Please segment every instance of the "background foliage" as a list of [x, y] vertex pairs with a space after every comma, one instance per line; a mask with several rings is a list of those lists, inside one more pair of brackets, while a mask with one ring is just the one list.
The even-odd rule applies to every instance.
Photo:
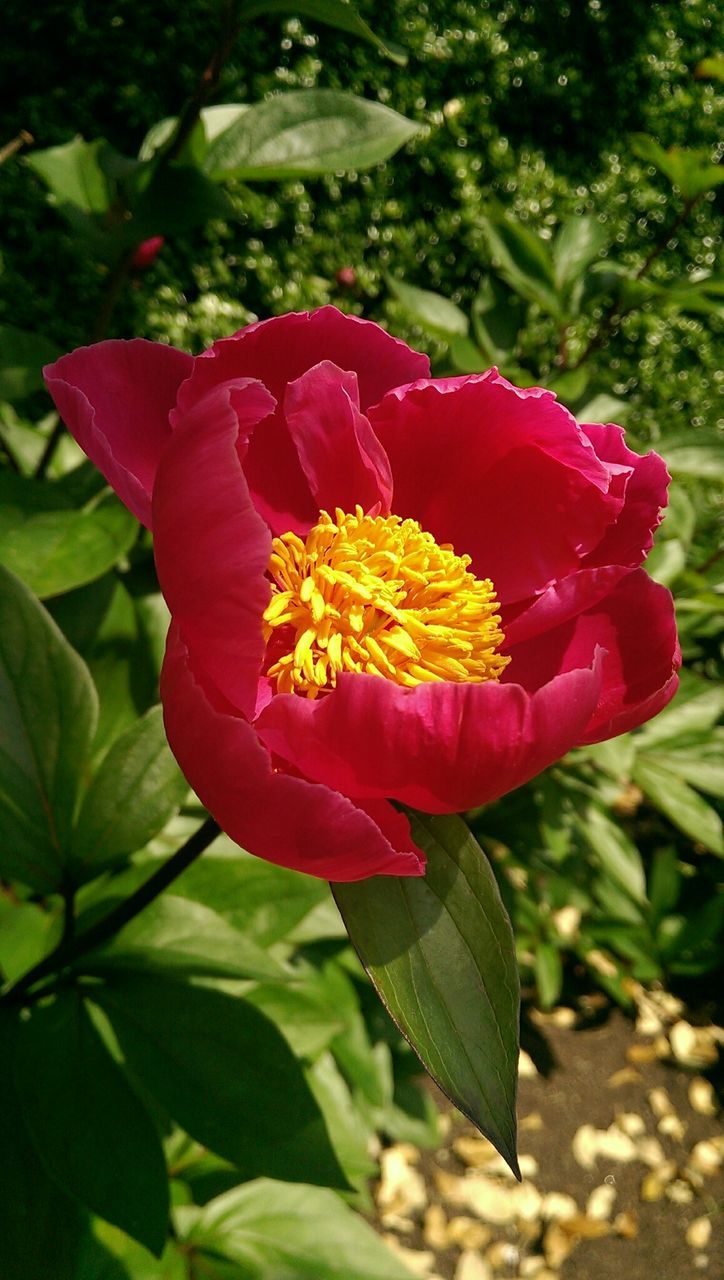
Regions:
[[[227, 60], [215, 98], [225, 104], [259, 101], [272, 91], [322, 88], [376, 99], [421, 127], [393, 161], [307, 180], [249, 181], [249, 172], [148, 203], [138, 231], [167, 238], [148, 269], [132, 269], [111, 321], [113, 333], [164, 339], [193, 351], [255, 317], [330, 301], [378, 320], [432, 354], [437, 372], [484, 368], [493, 360], [519, 381], [550, 383], [582, 419], [625, 421], [636, 448], [656, 442], [673, 472], [672, 501], [648, 568], [676, 592], [686, 668], [681, 695], [652, 725], [615, 742], [574, 753], [528, 787], [470, 819], [493, 864], [514, 923], [527, 994], [545, 1006], [594, 984], [627, 1007], [636, 981], [683, 988], [694, 1007], [715, 997], [724, 948], [722, 708], [721, 514], [724, 447], [717, 423], [721, 306], [717, 65], [700, 66], [715, 50], [716, 0], [528, 4], [377, 0], [357, 6], [374, 30], [409, 53], [409, 62], [310, 20], [258, 16]], [[51, 1249], [59, 1280], [139, 1280], [207, 1275], [225, 1279], [277, 1275], [393, 1280], [406, 1273], [348, 1206], [365, 1207], [380, 1140], [435, 1141], [434, 1107], [413, 1081], [418, 1067], [367, 986], [325, 885], [249, 858], [222, 837], [153, 906], [74, 966], [54, 1003], [33, 1002], [25, 1022], [5, 1010], [4, 1097], [16, 1099], [0, 1169], [3, 1202], [23, 1205], [4, 1247], [4, 1276], [42, 1274]], [[56, 430], [38, 370], [53, 354], [87, 340], [108, 286], [110, 258], [94, 221], [133, 176], [118, 160], [85, 170], [72, 198], [86, 217], [61, 218], [42, 152], [81, 137], [135, 157], [153, 125], [180, 111], [217, 36], [217, 4], [60, 3], [29, 9], [13, 0], [4, 9], [0, 145], [26, 129], [36, 141], [0, 166], [0, 506], [0, 709], [20, 730], [25, 752], [1, 762], [0, 965], [7, 983], [19, 981], [61, 938], [69, 899], [81, 933], [136, 889], [197, 829], [202, 815], [173, 766], [154, 705], [167, 615], [154, 578], [149, 541], [65, 439], [48, 462], [49, 483], [30, 480]], [[275, 1117], [259, 1084], [274, 1069], [286, 1107]], [[164, 1249], [169, 1202], [175, 1227], [160, 1264], [147, 1252]], [[46, 763], [40, 780], [27, 763], [37, 748]], [[48, 828], [48, 794], [61, 827]], [[246, 1056], [248, 1073], [227, 1069]]]

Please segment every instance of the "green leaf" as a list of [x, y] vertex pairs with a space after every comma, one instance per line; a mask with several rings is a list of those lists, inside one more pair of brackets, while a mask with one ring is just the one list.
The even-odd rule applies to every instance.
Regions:
[[377, 877], [332, 888], [353, 944], [383, 1002], [430, 1074], [456, 1106], [484, 1132], [512, 1167], [517, 1171], [515, 1102], [518, 1049], [518, 977], [513, 936], [490, 865], [461, 818], [411, 814], [412, 837], [429, 858], [425, 877]]
[[149, 1116], [123, 1072], [109, 1054], [77, 992], [63, 992], [50, 1003], [34, 1005], [21, 1026], [16, 1047], [15, 1076], [25, 1122], [43, 1164], [54, 1179], [87, 1208], [116, 1224], [159, 1256], [166, 1238], [169, 1207], [166, 1167], [160, 1140]]
[[481, 218], [481, 226], [493, 262], [505, 281], [522, 297], [537, 304], [545, 311], [558, 318], [562, 317], [562, 304], [555, 281], [553, 262], [550, 248], [539, 236], [513, 217], [501, 215]]
[[676, 851], [669, 846], [655, 850], [652, 860], [649, 875], [648, 894], [651, 906], [652, 919], [657, 922], [674, 910], [678, 902], [682, 883], [682, 877]]
[[637, 903], [646, 903], [646, 887], [644, 866], [639, 851], [620, 825], [608, 817], [598, 804], [590, 801], [577, 812], [577, 824], [581, 834], [595, 855], [599, 864], [608, 876], [612, 879]]
[[197, 975], [224, 978], [284, 979], [285, 971], [267, 952], [233, 928], [214, 911], [190, 900], [165, 893], [125, 926], [103, 950], [94, 952], [82, 959], [78, 967], [85, 972], [103, 973], [113, 969], [164, 972], [169, 976]]
[[598, 256], [608, 238], [607, 230], [596, 218], [589, 216], [580, 216], [567, 219], [560, 228], [553, 243], [552, 253], [556, 286], [560, 291], [567, 291], [585, 272], [589, 266]]
[[9, 879], [17, 878], [43, 894], [57, 889], [63, 878], [64, 851], [68, 846], [79, 781], [93, 734], [97, 715], [97, 698], [87, 668], [28, 589], [4, 568], [0, 567], [0, 870]]
[[485, 276], [473, 302], [471, 316], [475, 339], [487, 355], [490, 362], [507, 366], [510, 362], [510, 357], [517, 344], [520, 331], [525, 321], [525, 307], [518, 296], [501, 280], [494, 276]]
[[690, 201], [724, 182], [724, 166], [711, 163], [708, 152], [704, 150], [696, 150], [672, 146], [666, 150], [650, 136], [642, 133], [632, 134], [632, 148], [637, 156], [651, 164], [666, 176], [673, 185], [679, 188], [683, 197]]
[[694, 69], [694, 74], [696, 78], [713, 78], [724, 82], [724, 54], [715, 54], [704, 58], [698, 62]]
[[101, 138], [88, 143], [78, 136], [68, 143], [32, 153], [25, 158], [25, 163], [39, 175], [49, 188], [57, 205], [73, 205], [86, 214], [104, 214], [110, 206], [112, 195], [107, 176], [101, 164], [101, 154], [109, 145]]
[[670, 587], [682, 574], [686, 566], [686, 551], [679, 539], [662, 537], [658, 539], [646, 559], [645, 566], [647, 572], [652, 579], [664, 586]]
[[430, 332], [445, 339], [467, 335], [469, 324], [467, 317], [457, 305], [437, 293], [412, 286], [387, 274], [386, 281], [390, 290], [400, 303], [411, 319]]
[[306, 17], [367, 40], [398, 65], [405, 65], [408, 59], [405, 51], [398, 46], [379, 37], [345, 0], [246, 0], [242, 3], [239, 16], [243, 25], [258, 17], [286, 13], [301, 17]]
[[341, 1165], [351, 1183], [361, 1190], [363, 1185], [378, 1172], [377, 1164], [370, 1154], [375, 1142], [375, 1131], [358, 1110], [348, 1087], [338, 1068], [332, 1053], [326, 1052], [321, 1054], [307, 1070], [306, 1077], [325, 1119], [332, 1143]]
[[233, 124], [210, 143], [203, 168], [214, 178], [233, 176], [248, 181], [312, 177], [343, 170], [368, 168], [388, 158], [419, 131], [419, 126], [379, 103], [334, 90], [316, 89], [283, 93], [254, 105]]
[[724, 856], [724, 835], [722, 821], [714, 809], [691, 787], [676, 774], [651, 757], [642, 754], [637, 756], [632, 779], [642, 790], [651, 804], [661, 811], [671, 822], [687, 835], [714, 853]]
[[0, 1127], [0, 1200], [3, 1222], [1, 1250], [3, 1280], [29, 1280], [53, 1275], [51, 1280], [79, 1280], [78, 1262], [86, 1227], [85, 1216], [78, 1205], [46, 1172], [38, 1157], [25, 1126], [13, 1073], [14, 1048], [20, 1025], [19, 1016], [0, 1010], [0, 1039], [3, 1050], [0, 1056], [0, 1092], [3, 1099], [3, 1121]]
[[143, 846], [162, 828], [181, 804], [189, 789], [167, 745], [161, 707], [154, 706], [114, 742], [95, 774], [84, 797], [71, 843], [70, 856], [74, 873], [79, 882], [97, 875], [101, 869], [112, 865]]
[[684, 438], [680, 443], [669, 438], [661, 442], [661, 451], [670, 470], [674, 474], [715, 481], [724, 482], [724, 441], [709, 433], [700, 440], [694, 439], [687, 443]]
[[195, 166], [171, 164], [157, 169], [150, 183], [131, 201], [132, 217], [126, 228], [126, 239], [133, 244], [155, 235], [180, 235], [213, 219], [228, 219], [234, 216], [234, 207], [226, 194]]
[[724, 799], [724, 731], [718, 730], [712, 734], [712, 740], [678, 748], [673, 743], [670, 749], [649, 754], [650, 758], [693, 785], [696, 789], [715, 796]]
[[0, 560], [29, 586], [42, 599], [76, 588], [99, 578], [129, 550], [138, 535], [138, 522], [115, 497], [110, 497], [92, 509], [83, 511], [63, 510], [48, 511], [17, 518], [17, 522], [9, 527], [5, 524], [0, 539]]
[[542, 1008], [547, 1009], [551, 1008], [559, 998], [562, 991], [563, 973], [560, 953], [556, 947], [546, 942], [540, 942], [535, 949], [535, 975], [539, 998]]
[[44, 336], [8, 325], [0, 325], [0, 400], [19, 401], [43, 387], [42, 369], [44, 365], [56, 359], [60, 352], [58, 347]]
[[57, 915], [29, 902], [12, 902], [8, 897], [0, 896], [0, 973], [7, 982], [14, 982], [38, 962], [51, 949], [53, 932], [59, 932]]
[[168, 980], [158, 974], [109, 973], [108, 985], [97, 989], [93, 996], [109, 1018], [131, 1069], [176, 1121], [193, 1137], [243, 1170], [247, 1176], [273, 1174], [317, 1184], [345, 1187], [346, 1183], [331, 1146], [322, 1117], [304, 1079], [301, 1066], [272, 1022], [246, 1001], [211, 989]]
[[313, 984], [302, 981], [298, 984], [281, 986], [273, 983], [260, 984], [246, 994], [246, 999], [277, 1025], [297, 1057], [313, 1058], [323, 1051], [344, 1028], [344, 1016], [329, 1006]]
[[187, 1243], [240, 1264], [248, 1280], [321, 1280], [411, 1280], [411, 1273], [391, 1252], [375, 1232], [331, 1191], [309, 1186], [299, 1186], [261, 1179], [233, 1189], [208, 1203], [201, 1211], [191, 1230]]
[[674, 701], [660, 713], [635, 736], [637, 750], [649, 752], [663, 744], [671, 744], [667, 748], [680, 746], [683, 737], [706, 733], [714, 727], [724, 711], [724, 686], [697, 680], [690, 683], [683, 681]]

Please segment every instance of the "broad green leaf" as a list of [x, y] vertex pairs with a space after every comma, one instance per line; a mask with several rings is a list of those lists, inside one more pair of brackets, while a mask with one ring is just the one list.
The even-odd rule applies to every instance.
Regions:
[[430, 332], [445, 339], [467, 335], [469, 324], [467, 317], [457, 305], [441, 295], [431, 291], [414, 287], [388, 274], [386, 281], [390, 290], [400, 303], [411, 319]]
[[407, 54], [403, 49], [377, 35], [346, 0], [243, 0], [239, 15], [242, 23], [247, 24], [257, 17], [278, 14], [289, 14], [299, 17], [306, 17], [364, 39], [375, 46], [391, 60], [402, 66], [407, 63]]
[[83, 881], [142, 847], [162, 828], [181, 804], [189, 789], [167, 745], [161, 707], [154, 706], [114, 742], [92, 779], [81, 806], [71, 844], [70, 857], [75, 877]]
[[660, 449], [670, 470], [674, 474], [715, 481], [724, 482], [724, 441], [711, 434], [705, 439], [689, 443], [673, 443], [665, 439], [660, 445]]
[[342, 1167], [351, 1183], [359, 1189], [377, 1173], [377, 1163], [370, 1155], [375, 1139], [375, 1130], [356, 1107], [348, 1086], [339, 1070], [331, 1052], [323, 1052], [307, 1070], [306, 1078], [325, 1119], [332, 1144]]
[[449, 355], [455, 372], [465, 374], [485, 371], [490, 365], [491, 361], [489, 355], [472, 339], [466, 336], [453, 336], [449, 341]]
[[655, 850], [651, 863], [648, 880], [648, 893], [653, 921], [657, 922], [674, 910], [678, 902], [682, 883], [682, 876], [676, 852], [671, 846]]
[[473, 329], [477, 342], [487, 355], [490, 363], [509, 365], [511, 353], [517, 345], [519, 333], [525, 321], [525, 307], [518, 296], [501, 280], [494, 276], [485, 276], [473, 302], [471, 314]]
[[481, 218], [481, 225], [493, 262], [506, 282], [521, 296], [527, 300], [538, 304], [542, 309], [558, 318], [562, 317], [562, 303], [556, 286], [551, 249], [539, 236], [513, 217], [501, 215]]
[[588, 387], [591, 373], [584, 367], [577, 369], [564, 370], [558, 373], [554, 377], [547, 380], [546, 384], [564, 404], [570, 406], [574, 405], [582, 399]]
[[598, 804], [591, 802], [577, 810], [577, 823], [581, 834], [591, 849], [604, 872], [610, 877], [637, 903], [644, 903], [646, 899], [645, 871], [639, 851], [620, 825], [608, 817]]
[[226, 193], [218, 188], [200, 169], [187, 165], [171, 164], [157, 169], [151, 181], [132, 202], [132, 220], [127, 224], [126, 233], [129, 242], [136, 243], [154, 235], [182, 235], [212, 219], [228, 219], [234, 215], [234, 208]]
[[724, 799], [724, 730], [717, 730], [711, 735], [711, 740], [678, 748], [674, 742], [666, 749], [650, 753], [650, 757], [663, 767], [669, 770], [701, 791]]
[[53, 933], [61, 934], [57, 915], [29, 902], [12, 903], [8, 897], [2, 896], [0, 900], [0, 977], [7, 982], [14, 982], [37, 963], [53, 945]]
[[460, 818], [411, 814], [412, 837], [429, 858], [425, 877], [377, 877], [332, 888], [353, 944], [384, 1004], [430, 1074], [457, 1107], [487, 1135], [511, 1166], [517, 1170], [515, 1104], [518, 1045], [518, 977], [513, 937], [490, 864]]
[[[166, 117], [156, 122], [146, 134], [139, 149], [138, 157], [141, 162], [148, 162], [170, 141], [177, 123], [177, 117]], [[206, 135], [203, 122], [200, 118], [192, 130], [177, 159], [180, 164], [190, 166], [202, 164], [206, 149]]]
[[552, 252], [556, 285], [559, 290], [566, 291], [581, 277], [589, 266], [598, 256], [608, 238], [607, 230], [596, 218], [589, 216], [580, 216], [567, 219], [560, 228], [553, 243]]
[[688, 682], [683, 681], [674, 701], [634, 736], [637, 750], [649, 752], [654, 748], [658, 749], [663, 744], [667, 744], [666, 750], [679, 746], [683, 737], [705, 733], [711, 730], [724, 712], [724, 686], [699, 680]]
[[687, 200], [693, 200], [705, 192], [714, 188], [724, 182], [724, 166], [711, 163], [708, 151], [690, 149], [673, 146], [666, 150], [650, 136], [640, 133], [632, 134], [632, 147], [636, 155], [656, 168], [666, 176], [673, 185], [679, 188], [683, 197]]
[[345, 1180], [332, 1149], [322, 1117], [304, 1079], [302, 1069], [273, 1023], [241, 997], [235, 998], [209, 988], [168, 980], [159, 974], [108, 973], [108, 984], [94, 991], [94, 998], [108, 1016], [130, 1067], [153, 1096], [190, 1135], [242, 1169], [246, 1175], [273, 1174], [317, 1184], [345, 1187]]
[[246, 999], [277, 1025], [297, 1057], [312, 1059], [328, 1047], [331, 1042], [344, 1028], [344, 1018], [341, 1012], [333, 1010], [315, 989], [313, 982], [306, 983], [302, 980], [299, 984], [280, 985], [275, 983], [261, 983], [247, 993]]
[[696, 78], [711, 78], [724, 81], [724, 54], [715, 54], [704, 58], [698, 62], [694, 69], [694, 74]]
[[107, 175], [101, 164], [101, 153], [109, 146], [102, 138], [89, 142], [78, 136], [68, 143], [32, 153], [25, 158], [25, 163], [43, 179], [59, 206], [73, 205], [86, 214], [104, 214], [110, 206], [112, 194]]
[[40, 1161], [27, 1131], [15, 1085], [13, 1065], [15, 1043], [20, 1027], [20, 1017], [3, 1009], [0, 1013], [0, 1091], [3, 1101], [3, 1121], [0, 1127], [0, 1203], [2, 1207], [2, 1237], [0, 1241], [3, 1280], [33, 1280], [52, 1276], [52, 1280], [78, 1280], [78, 1265], [84, 1235], [87, 1231], [86, 1216], [75, 1200], [64, 1192], [54, 1179], [50, 1178]]
[[541, 942], [536, 946], [534, 969], [539, 998], [543, 1009], [550, 1009], [560, 997], [563, 979], [561, 956], [557, 948], [548, 942]]
[[186, 1242], [240, 1264], [249, 1280], [340, 1280], [411, 1280], [411, 1274], [370, 1227], [330, 1190], [259, 1179], [234, 1189], [208, 1203], [200, 1212]]
[[197, 975], [223, 978], [284, 979], [287, 973], [265, 950], [236, 930], [214, 911], [188, 899], [165, 893], [125, 926], [101, 951], [94, 952], [81, 960], [79, 967], [86, 972], [102, 973], [112, 969], [165, 972], [169, 976]]
[[659, 538], [645, 561], [646, 571], [652, 579], [662, 585], [669, 587], [680, 577], [686, 566], [686, 552], [684, 547], [678, 539], [672, 538]]
[[0, 400], [15, 401], [22, 399], [43, 387], [42, 370], [44, 365], [56, 359], [60, 352], [57, 346], [44, 336], [8, 325], [0, 325]]
[[87, 668], [28, 589], [4, 568], [0, 567], [0, 872], [9, 879], [17, 879], [44, 894], [60, 886], [81, 771], [84, 767], [97, 716], [97, 698]]
[[419, 131], [418, 125], [377, 102], [334, 90], [316, 89], [287, 92], [254, 105], [209, 144], [204, 164], [205, 171], [215, 178], [233, 176], [248, 181], [311, 177], [343, 170], [368, 168], [388, 158]]
[[100, 577], [130, 549], [138, 534], [138, 523], [122, 504], [112, 496], [88, 511], [62, 510], [41, 512], [20, 520], [10, 528], [6, 526], [0, 537], [0, 560], [15, 573], [42, 599], [76, 588]]
[[106, 1049], [77, 991], [65, 991], [49, 1003], [35, 1004], [20, 1027], [15, 1056], [15, 1077], [24, 1119], [39, 1155], [49, 1174], [84, 1206], [115, 1224], [159, 1255], [166, 1237], [169, 1209], [167, 1173], [161, 1143], [153, 1123], [125, 1075]]
[[714, 853], [724, 856], [724, 835], [722, 821], [717, 813], [687, 782], [653, 758], [642, 754], [637, 756], [632, 779], [642, 790], [651, 804], [662, 812], [671, 822], [692, 839]]
[[222, 836], [175, 882], [174, 891], [213, 908], [237, 929], [263, 946], [270, 946], [284, 938], [328, 895], [328, 887], [317, 878], [274, 865], [240, 852], [238, 847]]

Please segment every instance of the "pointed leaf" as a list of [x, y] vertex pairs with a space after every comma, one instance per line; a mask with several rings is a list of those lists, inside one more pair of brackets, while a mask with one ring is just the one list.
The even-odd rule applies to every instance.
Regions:
[[108, 984], [96, 989], [93, 997], [109, 1017], [131, 1069], [178, 1123], [193, 1137], [242, 1169], [249, 1176], [273, 1174], [302, 1181], [345, 1188], [346, 1181], [333, 1152], [321, 1114], [304, 1079], [302, 1067], [273, 1023], [244, 999], [232, 997], [212, 989], [169, 980], [158, 974], [109, 973]]
[[233, 124], [210, 143], [203, 167], [214, 178], [233, 176], [249, 181], [310, 177], [343, 170], [367, 168], [386, 159], [418, 132], [419, 126], [380, 103], [333, 90], [316, 89], [287, 92], [253, 105]]
[[650, 802], [684, 833], [713, 853], [724, 856], [724, 831], [722, 821], [717, 812], [686, 782], [675, 773], [664, 767], [655, 758], [643, 755], [637, 756], [632, 779], [642, 790]]
[[553, 243], [553, 258], [556, 284], [559, 289], [566, 290], [579, 278], [596, 258], [608, 238], [606, 230], [596, 218], [588, 216], [571, 217], [563, 223]]
[[159, 1256], [166, 1238], [169, 1208], [166, 1166], [160, 1141], [153, 1122], [123, 1072], [107, 1051], [77, 992], [62, 992], [52, 1003], [34, 1006], [19, 1029], [15, 1063], [16, 1082], [26, 1123], [41, 1160], [54, 1180], [87, 1208], [116, 1224]]
[[235, 1188], [205, 1205], [191, 1230], [189, 1244], [239, 1263], [248, 1280], [348, 1280], [411, 1280], [411, 1274], [370, 1227], [337, 1196], [325, 1189], [260, 1179]]
[[257, 17], [281, 13], [308, 18], [367, 40], [398, 65], [405, 65], [408, 59], [405, 51], [398, 46], [386, 41], [375, 33], [346, 0], [247, 0], [242, 4], [239, 16], [244, 25]]
[[430, 332], [449, 340], [451, 337], [467, 335], [469, 323], [466, 315], [458, 306], [443, 296], [434, 292], [412, 286], [392, 276], [387, 276], [386, 281], [389, 288], [412, 320]]
[[562, 307], [555, 280], [552, 256], [549, 246], [534, 232], [530, 230], [517, 219], [500, 215], [496, 217], [482, 217], [481, 226], [492, 258], [504, 280], [522, 297], [541, 306], [544, 310], [557, 317], [561, 317]]
[[46, 611], [19, 580], [0, 566], [0, 870], [7, 878], [19, 880], [43, 893], [57, 889], [63, 878], [64, 851], [68, 843], [80, 776], [86, 760], [97, 717], [97, 699], [89, 673], [79, 656], [72, 650]]
[[8, 325], [0, 325], [0, 400], [16, 401], [22, 399], [43, 387], [42, 369], [44, 365], [56, 359], [60, 352], [56, 345], [41, 335]]
[[77, 588], [100, 577], [130, 549], [138, 534], [138, 523], [129, 511], [113, 496], [90, 510], [54, 510], [19, 517], [10, 527], [5, 523], [0, 541], [0, 560], [15, 573], [42, 599]]
[[519, 989], [513, 936], [490, 865], [460, 817], [412, 814], [412, 836], [429, 857], [425, 878], [379, 877], [332, 887], [351, 939], [385, 1006], [437, 1084], [463, 1113], [487, 1135], [512, 1167], [517, 1172], [515, 1103], [518, 1048]]
[[58, 205], [73, 205], [86, 214], [102, 214], [109, 208], [112, 196], [107, 177], [100, 161], [103, 152], [109, 145], [102, 138], [89, 142], [77, 135], [71, 142], [32, 153], [26, 157], [25, 163], [39, 175], [47, 185]]

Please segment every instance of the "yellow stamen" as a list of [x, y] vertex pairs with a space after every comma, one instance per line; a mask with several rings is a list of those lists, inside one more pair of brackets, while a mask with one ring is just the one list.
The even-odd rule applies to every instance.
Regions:
[[275, 636], [274, 654], [287, 650], [268, 665], [267, 674], [276, 681], [277, 690], [315, 696], [335, 685], [338, 672], [365, 672], [408, 687], [435, 681], [474, 682], [497, 681], [510, 660], [497, 652], [504, 640], [494, 588], [490, 579], [478, 579], [469, 571], [470, 557], [457, 555], [449, 544], [440, 544], [415, 521], [394, 516], [367, 516], [358, 505], [353, 515], [337, 509], [333, 518], [324, 510], [304, 542], [293, 532], [274, 539], [269, 568], [273, 595], [263, 617], [266, 644]]

